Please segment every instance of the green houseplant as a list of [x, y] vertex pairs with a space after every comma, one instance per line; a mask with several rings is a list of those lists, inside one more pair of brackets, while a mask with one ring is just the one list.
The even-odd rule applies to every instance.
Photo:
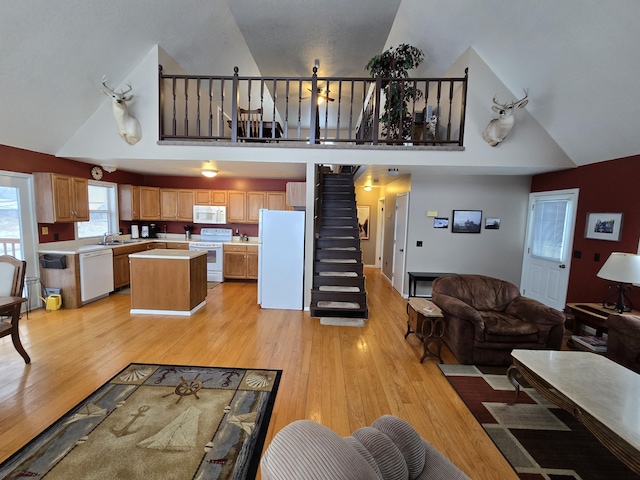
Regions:
[[385, 98], [382, 115], [380, 121], [383, 127], [382, 133], [389, 139], [396, 140], [410, 138], [412, 119], [409, 112], [408, 103], [422, 98], [422, 91], [416, 88], [412, 82], [402, 80], [409, 77], [409, 70], [417, 67], [424, 61], [424, 53], [419, 49], [407, 44], [400, 44], [397, 48], [391, 47], [382, 53], [371, 58], [365, 67], [373, 78], [382, 77], [382, 87]]

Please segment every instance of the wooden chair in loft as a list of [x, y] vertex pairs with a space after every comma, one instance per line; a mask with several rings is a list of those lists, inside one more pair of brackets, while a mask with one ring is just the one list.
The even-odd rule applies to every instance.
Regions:
[[247, 139], [254, 138], [259, 139], [263, 136], [261, 131], [262, 117], [262, 109], [244, 109], [240, 108], [238, 111], [238, 136]]
[[21, 299], [23, 291], [26, 269], [26, 262], [9, 255], [2, 255], [0, 258], [0, 315], [8, 317], [7, 319], [0, 318], [0, 338], [11, 335], [13, 345], [23, 358], [27, 364], [30, 363], [30, 359], [22, 345], [19, 336], [18, 324], [20, 316], [20, 308], [25, 299]]

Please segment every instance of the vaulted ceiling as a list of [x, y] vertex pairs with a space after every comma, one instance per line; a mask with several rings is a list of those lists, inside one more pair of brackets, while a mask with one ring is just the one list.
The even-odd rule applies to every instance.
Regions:
[[189, 73], [230, 75], [238, 65], [241, 75], [309, 76], [315, 59], [319, 59], [321, 76], [366, 76], [364, 66], [372, 56], [400, 43], [409, 43], [422, 49], [427, 59], [414, 76], [441, 76], [471, 45], [515, 96], [530, 88], [528, 110], [577, 166], [640, 153], [640, 137], [637, 133], [636, 85], [640, 70], [636, 49], [640, 42], [640, 3], [636, 0], [568, 0], [561, 2], [550, 0], [458, 0], [454, 2], [438, 0], [150, 0], [94, 2], [83, 0], [30, 0], [26, 2], [3, 2], [0, 29], [2, 36], [0, 44], [0, 143], [55, 155], [105, 99], [99, 90], [101, 76], [106, 75], [116, 84], [122, 82], [157, 43]]

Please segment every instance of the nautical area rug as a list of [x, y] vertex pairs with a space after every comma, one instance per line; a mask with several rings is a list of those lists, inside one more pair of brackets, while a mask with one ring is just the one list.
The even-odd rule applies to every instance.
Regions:
[[61, 479], [242, 479], [255, 477], [282, 371], [270, 370], [141, 364], [130, 364], [0, 466], [0, 479], [34, 478]]
[[515, 399], [515, 389], [506, 376], [506, 367], [485, 367], [466, 365], [440, 365], [441, 370], [465, 404], [521, 478], [525, 480], [540, 480], [544, 479], [559, 480], [577, 479], [588, 480], [630, 480], [639, 478], [609, 451], [581, 424], [569, 413], [552, 404], [530, 387], [521, 389], [517, 402], [509, 405]]

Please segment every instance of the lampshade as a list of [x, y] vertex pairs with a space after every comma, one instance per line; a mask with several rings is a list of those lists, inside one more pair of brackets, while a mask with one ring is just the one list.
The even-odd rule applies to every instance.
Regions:
[[627, 253], [613, 252], [596, 275], [599, 277], [608, 280], [620, 283], [640, 283], [640, 255]]
[[206, 177], [211, 178], [215, 177], [218, 173], [217, 170], [209, 169], [202, 169], [201, 171], [202, 175]]

